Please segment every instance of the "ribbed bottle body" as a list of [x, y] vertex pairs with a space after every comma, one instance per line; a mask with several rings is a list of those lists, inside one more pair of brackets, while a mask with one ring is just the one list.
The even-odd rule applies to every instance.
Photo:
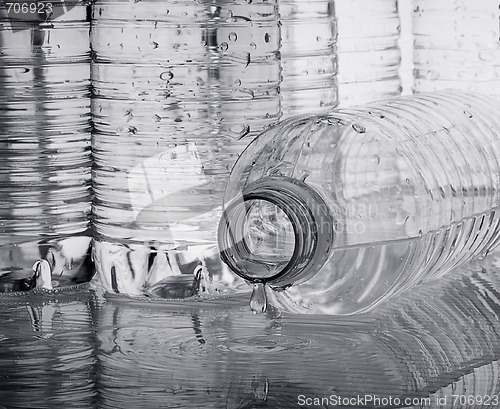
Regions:
[[90, 243], [91, 167], [90, 57], [89, 34], [90, 25], [87, 19], [88, 1], [70, 1], [63, 4], [37, 5], [52, 8], [51, 18], [34, 17], [18, 3], [0, 5], [0, 190], [2, 201], [0, 208], [0, 277], [3, 291], [25, 288], [21, 284], [33, 275], [32, 265], [39, 259], [44, 258], [49, 262], [53, 278], [60, 285], [90, 280], [90, 270], [86, 263]]
[[[170, 2], [105, 0], [95, 2], [93, 9], [92, 47], [94, 54], [92, 73], [94, 93], [92, 106], [94, 117], [93, 151], [95, 160], [93, 178], [95, 197], [93, 208], [96, 233], [94, 256], [101, 281], [108, 291], [139, 295], [169, 275], [192, 274], [200, 265], [217, 264], [216, 230], [225, 184], [234, 161], [252, 138], [280, 117], [279, 82], [280, 78], [278, 9], [275, 1], [174, 1]], [[223, 269], [211, 266], [218, 274]]]
[[413, 23], [413, 32], [415, 41], [414, 56], [414, 91], [419, 92], [426, 92], [451, 88], [479, 92], [499, 98], [500, 94], [500, 68], [498, 64], [500, 57], [500, 31], [499, 27], [500, 11], [498, 2], [491, 0], [446, 0], [442, 1], [422, 0], [414, 0]]
[[334, 7], [334, 2], [330, 0], [278, 0], [281, 26], [281, 48], [282, 80], [280, 86], [280, 91], [282, 98], [282, 119], [297, 114], [326, 112], [334, 108], [338, 103], [338, 94], [336, 77], [337, 71], [336, 48], [337, 30]]
[[[328, 258], [322, 268], [308, 272], [304, 263], [305, 280], [298, 279], [283, 291], [268, 291], [273, 303], [295, 311], [346, 314], [368, 310], [379, 303], [412, 287], [416, 284], [445, 274], [465, 262], [484, 255], [498, 243], [500, 217], [498, 212], [500, 183], [499, 106], [494, 99], [457, 91], [423, 94], [341, 110], [324, 116], [307, 116], [283, 122], [263, 134], [250, 145], [236, 164], [226, 194], [226, 204], [243, 194], [249, 194], [247, 186], [258, 180], [266, 181], [271, 193], [275, 178], [291, 177], [304, 187], [305, 192], [315, 190], [323, 200], [313, 206], [326, 208], [331, 216], [331, 223], [323, 223], [308, 230], [316, 233], [318, 243], [322, 243], [322, 237], [333, 237]], [[296, 231], [304, 231], [304, 226], [290, 226], [294, 219], [286, 220], [289, 227], [269, 233], [269, 222], [256, 223], [252, 218], [263, 217], [248, 211], [248, 225], [254, 227], [245, 231], [244, 242], [282, 243], [278, 246], [290, 261], [294, 258], [293, 249], [301, 241]], [[275, 204], [274, 192], [263, 198]], [[279, 289], [281, 277], [269, 286]]]
[[339, 104], [343, 107], [366, 103], [372, 101], [396, 96], [401, 93], [401, 82], [399, 76], [399, 71], [401, 56], [398, 44], [400, 29], [399, 15], [396, 0], [335, 0], [335, 11], [338, 23], [338, 62]]

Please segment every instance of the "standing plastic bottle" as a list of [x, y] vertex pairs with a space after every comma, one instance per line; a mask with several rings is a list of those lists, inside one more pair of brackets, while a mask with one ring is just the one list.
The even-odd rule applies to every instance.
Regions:
[[280, 86], [280, 91], [282, 98], [282, 118], [299, 114], [328, 112], [338, 104], [336, 46], [337, 30], [333, 0], [282, 0], [278, 1], [281, 25], [281, 48], [282, 80]]
[[402, 89], [398, 71], [400, 66], [401, 57], [398, 43], [400, 28], [397, 0], [335, 0], [335, 11], [338, 23], [338, 64], [339, 102], [342, 107], [366, 103], [374, 100], [398, 96]]
[[251, 306], [256, 311], [266, 309], [266, 289], [272, 304], [289, 310], [307, 313], [348, 314], [365, 311], [421, 282], [440, 276], [471, 259], [485, 255], [499, 240], [500, 136], [500, 106], [496, 101], [479, 95], [451, 91], [417, 95], [338, 111], [327, 115], [305, 116], [285, 121], [269, 130], [249, 145], [233, 169], [225, 197], [225, 211], [219, 227], [219, 240], [222, 260], [237, 274], [254, 284]]
[[415, 40], [414, 57], [414, 91], [425, 92], [450, 88], [467, 90], [483, 93], [500, 98], [500, 69], [498, 65], [500, 58], [500, 11], [498, 1], [490, 0], [414, 0], [413, 31]]
[[0, 207], [0, 291], [26, 290], [32, 287], [42, 270], [49, 274], [44, 288], [67, 285], [89, 280], [91, 273], [89, 264], [91, 187], [90, 70], [89, 22], [87, 18], [88, 2], [76, 1], [39, 3], [35, 11], [29, 3], [1, 2], [0, 7], [0, 195], [2, 203]]
[[106, 291], [131, 295], [160, 294], [165, 297], [181, 297], [195, 293], [205, 277], [225, 273], [217, 251], [217, 223], [220, 217], [224, 190], [230, 170], [238, 156], [253, 137], [280, 117], [280, 99], [278, 89], [280, 78], [278, 11], [276, 1], [259, 0], [247, 1], [203, 0], [155, 1], [97, 0], [93, 7], [92, 49], [94, 53], [92, 79], [94, 92], [92, 109], [94, 117], [93, 151], [95, 160], [93, 175], [95, 198], [93, 206], [96, 237], [93, 252], [98, 278]]

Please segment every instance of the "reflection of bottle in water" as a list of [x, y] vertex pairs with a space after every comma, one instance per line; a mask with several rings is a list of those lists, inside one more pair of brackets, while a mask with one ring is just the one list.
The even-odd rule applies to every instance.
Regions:
[[0, 192], [2, 203], [0, 207], [0, 292], [28, 288], [29, 277], [33, 275], [32, 267], [38, 259], [45, 258], [49, 263], [53, 279], [60, 285], [85, 281], [90, 278], [90, 270], [85, 263], [90, 243], [89, 218], [91, 198], [90, 185], [91, 156], [90, 149], [90, 70], [89, 23], [87, 19], [87, 2], [56, 2], [50, 5], [51, 12], [43, 20], [38, 13], [36, 18], [29, 14], [29, 8], [24, 14], [19, 2], [0, 4]]
[[335, 47], [337, 33], [333, 0], [279, 0], [279, 7], [281, 30], [281, 44], [282, 80], [280, 87], [282, 98], [282, 111], [284, 117], [311, 112], [327, 112], [336, 106], [338, 101], [336, 76], [337, 66]]
[[398, 42], [400, 30], [397, 0], [335, 0], [335, 11], [338, 23], [338, 63], [339, 101], [341, 106], [347, 106], [369, 102], [375, 100], [400, 95], [401, 87], [398, 71], [400, 66], [400, 52], [398, 46]]
[[96, 377], [96, 355], [97, 341], [95, 331], [95, 323], [92, 319], [95, 312], [95, 297], [88, 291], [82, 291], [82, 287], [75, 291], [63, 288], [54, 296], [29, 293], [29, 298], [16, 294], [3, 294], [0, 298], [0, 304], [3, 313], [0, 318], [2, 352], [0, 353], [1, 407], [16, 408], [46, 408], [57, 407], [86, 408], [95, 407], [98, 391], [98, 381]]
[[496, 63], [500, 58], [500, 31], [499, 27], [500, 11], [498, 1], [486, 0], [443, 0], [439, 1], [427, 0], [414, 0], [413, 25], [413, 31], [415, 40], [414, 59], [415, 68], [414, 73], [414, 88], [417, 93], [449, 88], [462, 89], [479, 92], [500, 97], [500, 72]]
[[[383, 301], [412, 287], [419, 282], [440, 276], [471, 259], [484, 255], [498, 242], [499, 230], [498, 200], [500, 151], [498, 146], [500, 106], [491, 98], [452, 91], [432, 94], [423, 94], [339, 111], [331, 114], [290, 119], [265, 132], [246, 149], [233, 169], [225, 198], [226, 211], [219, 227], [219, 242], [223, 259], [233, 271], [254, 284], [253, 309], [265, 308], [265, 284], [271, 288], [267, 292], [275, 305], [294, 311], [315, 313], [348, 314], [367, 310]], [[264, 207], [279, 208], [279, 223], [274, 222], [260, 210]]]
[[93, 9], [92, 47], [95, 54], [93, 65], [93, 108], [95, 128], [93, 147], [95, 162], [94, 177], [95, 199], [94, 206], [96, 237], [94, 252], [97, 272], [106, 290], [137, 295], [167, 276], [200, 271], [222, 272], [222, 265], [217, 265], [216, 232], [224, 187], [230, 170], [239, 153], [254, 136], [280, 117], [278, 86], [280, 77], [278, 12], [276, 1], [178, 1], [172, 2], [103, 0], [95, 2]]
[[458, 379], [451, 375], [453, 382], [436, 392], [430, 395], [423, 405], [413, 406], [408, 409], [435, 409], [438, 402], [440, 409], [482, 409], [489, 406], [493, 406], [497, 407], [500, 403], [500, 361], [495, 358], [492, 362], [481, 366], [476, 366], [466, 374]]
[[[254, 351], [251, 360], [242, 358], [241, 337], [221, 326], [215, 339], [227, 339], [233, 365], [228, 394], [228, 409], [266, 407], [262, 397], [280, 395], [285, 408], [293, 408], [298, 396], [310, 397], [334, 395], [346, 399], [343, 407], [352, 407], [348, 399], [369, 395], [375, 397], [363, 407], [392, 407], [384, 403], [391, 397], [394, 407], [411, 407], [415, 409], [456, 408], [483, 408], [488, 405], [452, 404], [452, 395], [496, 395], [500, 390], [498, 352], [500, 345], [500, 322], [497, 318], [500, 307], [498, 269], [491, 261], [499, 258], [497, 254], [482, 261], [470, 264], [437, 283], [426, 283], [417, 289], [387, 303], [370, 313], [347, 317], [334, 317], [285, 314], [273, 321], [272, 330], [254, 329], [250, 338]], [[436, 406], [436, 398], [446, 397], [448, 405]], [[204, 337], [208, 343], [210, 339], [202, 325]], [[340, 406], [331, 402], [321, 408]]]
[[[170, 303], [139, 302], [110, 297], [99, 310], [95, 329], [98, 337], [99, 407], [148, 407], [168, 398], [169, 407], [206, 407], [236, 409], [268, 406], [273, 408], [316, 407], [298, 404], [298, 395], [309, 397], [324, 397], [333, 394], [347, 398], [368, 394], [384, 398], [425, 397], [432, 393], [442, 397], [456, 382], [457, 392], [466, 384], [470, 394], [491, 394], [499, 391], [497, 358], [500, 345], [500, 322], [497, 318], [500, 307], [498, 267], [491, 264], [497, 254], [468, 266], [436, 283], [427, 283], [370, 313], [347, 317], [308, 316], [297, 314], [280, 314], [271, 309], [268, 314], [253, 314], [248, 310], [242, 297], [227, 298], [211, 303], [188, 302]], [[488, 376], [472, 382], [471, 374]], [[481, 380], [492, 380], [489, 385]], [[373, 404], [365, 407], [383, 407]]]
[[[390, 352], [385, 356], [393, 356], [395, 364], [405, 372], [406, 390], [413, 395], [427, 396], [431, 393], [431, 399], [414, 408], [436, 408], [436, 398], [440, 399], [443, 408], [482, 408], [488, 406], [481, 398], [488, 395], [497, 397], [500, 390], [498, 353], [500, 328], [498, 314], [500, 308], [498, 270], [499, 252], [495, 251], [489, 258], [466, 265], [456, 271], [456, 276], [443, 279], [436, 283], [426, 283], [415, 291], [391, 302], [380, 308], [372, 315], [380, 322], [379, 331], [375, 336], [381, 344], [385, 344]], [[469, 400], [454, 400], [453, 396], [470, 396]]]

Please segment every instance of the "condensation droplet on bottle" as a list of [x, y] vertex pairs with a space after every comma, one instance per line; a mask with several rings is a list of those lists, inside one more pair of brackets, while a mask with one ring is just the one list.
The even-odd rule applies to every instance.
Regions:
[[253, 50], [255, 50], [257, 47], [256, 43], [252, 42], [250, 44], [250, 48]]
[[268, 43], [271, 41], [271, 37], [269, 33], [266, 33], [264, 36], [264, 40], [267, 44]]
[[250, 308], [253, 312], [257, 314], [264, 313], [267, 309], [267, 298], [265, 284], [263, 283], [253, 283], [253, 289], [252, 294], [250, 300]]
[[366, 133], [366, 128], [363, 126], [359, 124], [353, 124], [352, 127], [357, 133], [362, 133], [360, 134]]
[[154, 119], [155, 117], [155, 122], [159, 122], [161, 121], [161, 117], [157, 114], [155, 114]]
[[224, 42], [220, 44], [220, 49], [224, 51], [228, 50], [229, 47], [227, 43], [225, 42]]
[[434, 70], [430, 70], [425, 74], [425, 78], [429, 80], [435, 80], [439, 79], [440, 76], [439, 72], [438, 72]]
[[151, 41], [150, 44], [151, 45], [153, 49], [157, 49], [159, 46], [159, 44], [157, 42], [153, 41]]
[[167, 71], [160, 74], [160, 79], [166, 81], [167, 81], [171, 80], [174, 76], [174, 75], [171, 71]]
[[250, 126], [246, 124], [241, 125], [237, 124], [230, 127], [230, 132], [236, 135], [238, 137], [236, 138], [241, 138], [247, 135], [250, 131]]
[[116, 132], [119, 134], [128, 133], [134, 134], [134, 136], [137, 132], [137, 128], [133, 126], [125, 126], [117, 128]]
[[236, 79], [234, 82], [235, 85], [237, 86], [241, 86], [242, 83], [240, 79]]
[[231, 32], [228, 36], [228, 39], [231, 41], [236, 41], [237, 39], [237, 34], [235, 32]]
[[492, 51], [480, 51], [478, 55], [480, 60], [488, 62], [492, 62], [495, 61], [496, 56], [494, 52]]
[[406, 211], [402, 210], [396, 214], [396, 225], [400, 226], [405, 225], [407, 221], [408, 221], [410, 216]]
[[372, 156], [371, 161], [376, 164], [379, 165], [381, 160], [379, 155], [376, 154]]
[[126, 121], [128, 122], [132, 120], [133, 119], [133, 115], [131, 110], [126, 110], [125, 115], [123, 115], [127, 118]]

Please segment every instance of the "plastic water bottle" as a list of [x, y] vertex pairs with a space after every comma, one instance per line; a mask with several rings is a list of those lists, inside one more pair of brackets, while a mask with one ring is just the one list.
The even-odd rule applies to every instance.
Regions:
[[498, 1], [488, 0], [414, 0], [413, 25], [413, 31], [415, 40], [414, 57], [414, 89], [418, 92], [425, 92], [449, 88], [462, 89], [488, 94], [492, 96], [500, 97], [500, 69], [497, 63], [500, 58], [500, 11]]
[[259, 136], [244, 152], [233, 169], [225, 197], [225, 211], [219, 226], [219, 240], [222, 258], [235, 273], [254, 285], [251, 306], [256, 312], [266, 308], [266, 293], [273, 305], [292, 311], [309, 313], [346, 314], [366, 311], [387, 299], [408, 290], [418, 283], [439, 277], [467, 261], [485, 255], [499, 240], [500, 143], [500, 104], [488, 97], [456, 91], [417, 95], [337, 111], [327, 115], [305, 116], [285, 121]]
[[283, 117], [307, 113], [327, 112], [338, 105], [336, 45], [337, 31], [333, 0], [281, 0], [278, 2], [281, 25], [281, 48], [282, 80], [280, 86], [280, 91], [282, 98], [282, 111]]
[[335, 11], [338, 23], [338, 65], [339, 101], [341, 106], [350, 106], [369, 102], [374, 100], [398, 96], [401, 92], [401, 83], [398, 72], [401, 58], [398, 42], [400, 31], [399, 16], [396, 0], [335, 0]]
[[27, 290], [36, 280], [32, 267], [43, 260], [49, 274], [48, 287], [67, 285], [89, 280], [91, 271], [87, 262], [90, 242], [91, 173], [90, 126], [90, 67], [89, 24], [87, 20], [87, 2], [65, 1], [50, 3], [39, 2], [35, 10], [28, 3], [14, 2], [1, 2], [0, 7], [0, 192], [2, 202], [0, 209], [0, 291]]
[[195, 293], [216, 275], [234, 276], [220, 263], [217, 247], [217, 224], [220, 217], [224, 189], [230, 170], [241, 151], [255, 136], [280, 118], [280, 100], [279, 21], [276, 1], [259, 0], [249, 1], [198, 0], [165, 1], [98, 0], [94, 3], [91, 42], [94, 55], [92, 76], [94, 121], [93, 148], [95, 163], [93, 178], [95, 197], [93, 208], [96, 236], [93, 255], [99, 280], [106, 291], [132, 295], [153, 294], [168, 298], [183, 297]]

